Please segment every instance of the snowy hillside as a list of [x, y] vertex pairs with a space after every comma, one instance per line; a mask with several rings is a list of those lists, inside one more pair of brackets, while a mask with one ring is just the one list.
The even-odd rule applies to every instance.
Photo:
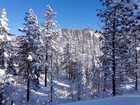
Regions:
[[120, 96], [108, 98], [102, 99], [98, 99], [87, 101], [73, 102], [74, 103], [64, 104], [62, 105], [140, 105], [140, 93], [134, 93], [132, 94], [131, 94]]
[[90, 28], [75, 29], [65, 28], [58, 28], [56, 19], [55, 21], [56, 13], [48, 4], [44, 17], [44, 22], [40, 25], [38, 21], [38, 18], [33, 9], [29, 9], [25, 14], [23, 26], [18, 28], [20, 35], [13, 38], [8, 23], [6, 9], [3, 8], [0, 19], [0, 105], [60, 105], [58, 104], [65, 105], [140, 105], [140, 93], [135, 93], [140, 91], [140, 52], [140, 14], [139, 5], [135, 1], [137, 0], [100, 0], [104, 8], [102, 11], [102, 8], [97, 10], [97, 16], [99, 16], [102, 24], [102, 30], [98, 30], [94, 31]]

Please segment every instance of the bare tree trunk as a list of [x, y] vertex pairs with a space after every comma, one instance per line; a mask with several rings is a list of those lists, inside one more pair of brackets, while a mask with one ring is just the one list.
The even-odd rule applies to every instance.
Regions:
[[78, 92], [77, 93], [78, 97], [77, 98], [79, 102], [81, 99], [81, 95], [80, 97], [81, 94], [79, 89], [80, 89], [79, 83], [78, 86]]
[[[136, 68], [135, 77], [135, 90], [137, 90], [138, 85], [137, 87], [138, 83], [138, 79], [137, 66], [138, 63], [137, 58], [138, 58], [137, 51], [136, 47], [135, 46], [136, 56], [135, 54], [136, 59], [135, 57], [136, 62], [135, 60], [136, 64]], [[137, 41], [136, 39], [136, 35], [135, 37], [135, 45]]]
[[53, 101], [53, 82], [52, 78], [53, 80], [52, 76], [52, 72], [51, 75], [51, 90], [50, 88], [51, 94], [50, 99], [51, 105], [52, 105]]
[[12, 105], [14, 104], [12, 99], [11, 104]]
[[3, 85], [5, 84], [1, 83], [0, 84], [0, 105], [2, 105], [3, 95]]
[[135, 90], [137, 90], [138, 84], [138, 75], [136, 70], [135, 75], [136, 76], [135, 79], [136, 79], [135, 82]]
[[115, 65], [116, 67], [115, 58], [115, 37], [116, 31], [115, 33], [116, 29], [116, 18], [115, 20], [116, 12], [116, 8], [114, 12], [114, 17], [113, 30], [114, 30], [112, 38], [112, 55], [113, 61], [112, 65], [113, 63], [112, 70], [112, 74], [113, 72], [112, 77], [112, 93], [114, 97], [116, 94], [116, 83], [115, 78], [116, 74], [116, 70]]
[[30, 79], [28, 77], [27, 84], [27, 103], [29, 101], [30, 93]]
[[26, 69], [28, 69], [27, 80], [27, 103], [29, 101], [30, 95], [30, 79], [29, 75], [30, 77], [29, 73], [30, 63], [29, 65], [30, 61], [28, 64], [28, 68]]
[[45, 87], [47, 87], [47, 73], [48, 69], [47, 71], [47, 66], [45, 66]]
[[107, 76], [107, 73], [105, 71], [104, 76], [103, 81], [104, 79], [103, 88], [103, 92], [106, 92], [107, 84], [107, 78], [106, 80]]
[[39, 87], [39, 71], [37, 74], [37, 84]]
[[52, 71], [53, 66], [52, 68], [53, 64], [52, 59], [53, 59], [52, 50], [52, 45], [51, 47], [51, 72], [50, 70], [51, 74], [50, 73], [51, 77], [51, 88], [50, 86], [51, 96], [50, 95], [51, 100], [50, 98], [51, 105], [53, 104], [53, 84], [54, 86], [53, 81], [53, 72], [52, 74], [53, 70]]

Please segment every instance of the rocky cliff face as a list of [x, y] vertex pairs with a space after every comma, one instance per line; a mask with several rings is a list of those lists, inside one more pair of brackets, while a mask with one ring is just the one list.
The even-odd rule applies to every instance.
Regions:
[[[93, 31], [93, 30], [86, 28], [84, 29], [63, 29], [59, 30], [59, 40], [63, 43], [68, 43], [72, 44], [72, 48], [74, 48], [78, 46], [80, 48], [76, 48], [83, 53], [87, 52], [89, 53], [93, 53], [94, 51], [98, 54], [96, 55], [100, 55], [100, 51], [99, 49], [101, 45], [100, 40], [99, 42], [99, 38], [100, 34]], [[74, 45], [76, 46], [73, 46]]]
[[64, 47], [66, 43], [69, 43], [70, 45], [70, 50], [73, 55], [74, 59], [75, 58], [81, 59], [85, 65], [86, 66], [90, 65], [92, 62], [93, 56], [94, 58], [95, 59], [101, 55], [100, 46], [101, 48], [101, 41], [100, 43], [99, 38], [100, 34], [95, 32], [92, 30], [88, 28], [83, 28], [85, 29], [60, 29], [58, 32], [58, 37], [56, 41], [57, 41], [58, 45], [58, 46], [62, 53]]

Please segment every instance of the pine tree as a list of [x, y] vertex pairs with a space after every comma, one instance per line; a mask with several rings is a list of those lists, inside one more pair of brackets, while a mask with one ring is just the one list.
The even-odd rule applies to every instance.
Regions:
[[74, 91], [73, 89], [72, 95], [73, 93], [73, 99], [76, 100], [82, 100], [84, 97], [84, 77], [85, 79], [84, 75], [85, 77], [84, 72], [82, 66], [82, 64], [80, 60], [75, 60], [77, 61], [73, 61], [74, 65], [75, 72], [74, 70], [75, 74], [75, 78], [73, 82], [73, 86], [72, 84]]
[[37, 17], [34, 13], [32, 9], [30, 9], [29, 12], [26, 13], [26, 17], [24, 18], [25, 22], [24, 24], [25, 26], [24, 28], [20, 28], [19, 31], [23, 32], [27, 36], [24, 36], [22, 41], [21, 42], [19, 54], [20, 58], [21, 56], [20, 63], [20, 69], [19, 71], [25, 75], [27, 79], [27, 101], [29, 101], [30, 92], [30, 88], [32, 88], [30, 87], [31, 83], [33, 85], [32, 87], [36, 87], [39, 81], [38, 77], [39, 75], [39, 66], [38, 68], [40, 60], [39, 57], [40, 57], [39, 53], [39, 49], [41, 41], [40, 39], [41, 31], [40, 27], [38, 26], [38, 22]]
[[[127, 1], [115, 2], [114, 2], [111, 0], [107, 0], [105, 1], [101, 0], [102, 4], [107, 8], [104, 10], [99, 10], [99, 12], [98, 16], [102, 17], [101, 18], [101, 22], [103, 22], [104, 23], [102, 36], [101, 38], [103, 45], [102, 49], [101, 50], [103, 51], [103, 55], [100, 59], [102, 63], [102, 69], [104, 73], [104, 77], [109, 79], [109, 78], [112, 79], [112, 93], [114, 96], [116, 95], [118, 91], [117, 92], [118, 79], [121, 79], [120, 74], [121, 74], [128, 70], [127, 69], [128, 64], [130, 64], [128, 56], [129, 56], [129, 50], [128, 46], [130, 46], [129, 42], [129, 34], [128, 34], [130, 31], [130, 23], [134, 21], [130, 20], [130, 19], [133, 15], [133, 8], [135, 7], [129, 7]], [[111, 78], [110, 77], [106, 77], [107, 75], [110, 76], [111, 74]]]
[[8, 65], [7, 62], [8, 64], [8, 59], [10, 55], [9, 51], [10, 49], [10, 45], [11, 37], [8, 35], [11, 35], [9, 27], [7, 23], [8, 20], [6, 16], [6, 10], [4, 9], [3, 8], [1, 17], [0, 22], [0, 44], [1, 48], [0, 46], [1, 50], [0, 48], [1, 52], [0, 56], [1, 64], [1, 69], [3, 69], [7, 70]]
[[55, 92], [54, 90], [55, 86], [54, 79], [58, 78], [57, 76], [56, 78], [55, 66], [54, 68], [55, 62], [55, 58], [57, 58], [56, 55], [57, 57], [56, 52], [57, 52], [54, 46], [53, 46], [55, 42], [56, 36], [57, 35], [55, 30], [54, 30], [57, 26], [56, 21], [52, 19], [55, 18], [56, 14], [50, 6], [48, 4], [47, 9], [45, 15], [45, 23], [43, 25], [43, 33], [44, 37], [43, 35], [44, 42], [45, 59], [44, 63], [45, 65], [44, 64], [45, 68], [45, 87], [47, 86], [47, 78], [51, 79], [50, 80], [50, 85], [48, 85], [50, 87], [50, 91], [49, 104], [53, 105], [54, 103], [55, 105], [55, 101], [54, 101], [56, 97], [55, 96]]
[[72, 59], [72, 55], [70, 51], [70, 47], [69, 43], [66, 43], [65, 47], [64, 48], [64, 52], [62, 56], [62, 60], [63, 59], [61, 64], [63, 72], [67, 74], [69, 79], [70, 80], [74, 80], [75, 79], [74, 72], [72, 69], [72, 64], [71, 66]]
[[[45, 23], [43, 25], [44, 29], [43, 27], [44, 41], [45, 47], [44, 45], [45, 49], [45, 58], [46, 56], [45, 61], [45, 82], [44, 80], [45, 84], [45, 88], [47, 85], [47, 79], [48, 65], [49, 67], [48, 62], [53, 62], [49, 60], [51, 59], [51, 60], [53, 59], [48, 56], [51, 56], [52, 57], [52, 52], [53, 54], [52, 49], [53, 51], [52, 44], [53, 34], [53, 30], [57, 25], [56, 26], [56, 21], [53, 20], [53, 19], [56, 15], [56, 14], [50, 6], [48, 4], [47, 9], [45, 15]], [[51, 55], [49, 55], [49, 51], [51, 54]]]
[[[9, 61], [10, 57], [11, 45], [10, 41], [11, 43], [11, 39], [10, 35], [11, 35], [8, 23], [7, 24], [8, 20], [6, 14], [7, 14], [5, 9], [3, 9], [2, 12], [0, 20], [0, 71], [3, 75], [3, 77], [1, 79], [3, 78], [4, 79], [8, 73], [7, 72], [9, 71], [9, 67], [8, 62], [11, 62]], [[4, 80], [1, 80], [0, 87], [0, 103], [3, 104], [6, 102], [7, 101], [4, 101], [3, 97], [4, 89], [3, 91], [4, 85]], [[2, 103], [3, 101], [4, 103]]]
[[129, 46], [130, 53], [131, 57], [130, 61], [131, 65], [132, 68], [133, 66], [134, 71], [133, 73], [133, 70], [132, 70], [129, 72], [133, 75], [128, 75], [131, 77], [129, 78], [134, 77], [135, 77], [135, 90], [139, 89], [138, 88], [138, 72], [140, 68], [139, 67], [139, 44], [140, 46], [139, 37], [139, 32], [140, 34], [139, 29], [139, 22], [140, 24], [139, 18], [140, 14], [138, 10], [138, 6], [137, 4], [133, 4], [133, 8], [131, 7], [133, 9], [134, 13], [133, 12], [133, 17], [131, 17], [131, 26], [130, 24], [131, 30], [131, 38], [130, 43], [131, 41], [131, 46]]

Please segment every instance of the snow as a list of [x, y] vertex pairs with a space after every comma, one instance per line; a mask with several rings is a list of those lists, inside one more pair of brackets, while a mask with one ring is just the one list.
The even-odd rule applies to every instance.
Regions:
[[4, 52], [4, 55], [6, 58], [10, 56], [6, 53], [8, 52]]
[[101, 35], [102, 34], [96, 33], [94, 33], [95, 37], [99, 38]]
[[110, 98], [98, 99], [86, 101], [72, 102], [74, 103], [62, 104], [63, 105], [140, 105], [140, 93], [132, 93], [130, 94], [129, 94], [121, 96], [112, 97]]
[[5, 71], [4, 69], [0, 69], [0, 82], [3, 82]]
[[47, 96], [47, 94], [43, 93], [37, 91], [31, 90], [34, 94], [42, 96]]
[[67, 87], [71, 87], [69, 85], [62, 83], [58, 81], [54, 81], [57, 85]]
[[4, 41], [2, 40], [4, 40], [4, 35], [0, 35], [0, 40]]
[[7, 40], [10, 41], [12, 40], [10, 36], [7, 35]]
[[10, 36], [6, 35], [7, 36], [3, 35], [0, 35], [0, 39], [1, 41], [5, 41], [6, 38], [7, 41], [11, 41], [12, 40]]
[[33, 58], [30, 54], [28, 57], [28, 60], [32, 61]]
[[3, 76], [5, 74], [5, 70], [1, 69], [0, 70], [0, 76]]

